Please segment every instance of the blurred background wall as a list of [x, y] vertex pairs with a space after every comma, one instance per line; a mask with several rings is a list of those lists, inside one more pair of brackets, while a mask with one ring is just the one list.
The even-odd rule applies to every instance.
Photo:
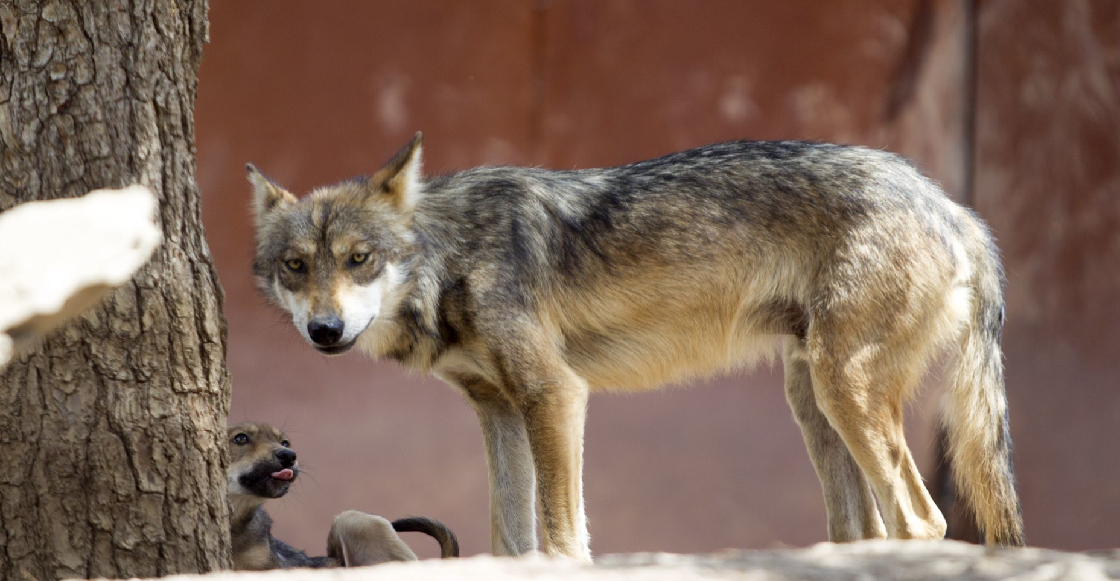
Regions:
[[[199, 176], [207, 234], [226, 294], [234, 391], [231, 421], [260, 420], [286, 427], [305, 472], [289, 497], [269, 505], [279, 536], [305, 549], [321, 552], [332, 515], [351, 507], [392, 518], [416, 513], [442, 519], [459, 534], [465, 555], [489, 551], [487, 483], [481, 437], [473, 414], [452, 389], [358, 354], [327, 360], [304, 344], [291, 324], [256, 295], [250, 273], [252, 245], [244, 164], [250, 160], [294, 192], [375, 170], [418, 129], [425, 131], [425, 170], [444, 173], [481, 164], [524, 164], [563, 168], [620, 164], [720, 140], [803, 138], [863, 144], [907, 154], [990, 223], [1004, 252], [1008, 276], [1008, 321], [1004, 344], [1017, 468], [1029, 541], [1041, 546], [1077, 549], [1120, 546], [1120, 306], [1120, 3], [1110, 0], [1033, 1], [765, 0], [510, 0], [285, 2], [211, 2], [211, 42], [205, 49], [196, 115]], [[709, 551], [729, 547], [801, 546], [826, 539], [825, 511], [816, 479], [783, 395], [780, 365], [641, 395], [593, 395], [587, 428], [586, 495], [594, 551]], [[910, 413], [908, 440], [927, 479], [933, 475], [932, 435], [940, 386], [934, 376]], [[409, 538], [423, 556], [436, 556], [434, 542]]]

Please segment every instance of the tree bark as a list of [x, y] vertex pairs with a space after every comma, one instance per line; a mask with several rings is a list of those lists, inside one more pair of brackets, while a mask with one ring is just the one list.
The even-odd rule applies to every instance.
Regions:
[[0, 0], [0, 211], [25, 201], [78, 196], [94, 189], [140, 183], [150, 187], [159, 201], [158, 218], [164, 239], [149, 264], [99, 306], [56, 331], [37, 349], [13, 362], [0, 377], [0, 579], [150, 576], [218, 569], [229, 566], [224, 433], [231, 385], [225, 363], [226, 325], [222, 312], [222, 295], [203, 234], [195, 174], [193, 111], [201, 49], [207, 35], [206, 0]]

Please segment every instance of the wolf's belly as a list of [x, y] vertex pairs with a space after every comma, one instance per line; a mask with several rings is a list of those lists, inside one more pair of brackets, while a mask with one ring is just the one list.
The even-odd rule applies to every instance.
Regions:
[[680, 320], [675, 324], [656, 325], [640, 328], [619, 328], [612, 331], [574, 334], [567, 338], [564, 355], [569, 365], [596, 390], [643, 390], [669, 383], [707, 376], [731, 369], [750, 366], [763, 359], [771, 360], [781, 344], [782, 335], [774, 329], [751, 320], [739, 321], [721, 321], [698, 317], [692, 320]]

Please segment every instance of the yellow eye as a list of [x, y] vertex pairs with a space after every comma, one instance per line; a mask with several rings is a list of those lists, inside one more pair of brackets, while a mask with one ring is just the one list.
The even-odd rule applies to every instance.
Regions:
[[303, 270], [304, 264], [302, 260], [298, 259], [290, 259], [285, 261], [285, 264], [288, 269], [294, 272], [298, 272]]
[[369, 253], [353, 253], [350, 258], [351, 264], [361, 264], [367, 261], [369, 257]]

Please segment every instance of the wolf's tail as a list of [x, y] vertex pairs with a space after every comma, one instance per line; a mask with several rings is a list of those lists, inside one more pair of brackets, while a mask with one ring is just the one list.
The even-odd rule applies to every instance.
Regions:
[[419, 532], [424, 533], [436, 539], [440, 545], [442, 558], [459, 557], [459, 545], [456, 537], [450, 529], [438, 521], [422, 517], [408, 517], [396, 520], [392, 522], [393, 529], [398, 532]]
[[988, 545], [1024, 545], [1024, 536], [1020, 505], [1014, 481], [1009, 420], [1000, 343], [1004, 319], [1003, 272], [997, 249], [982, 225], [972, 247], [982, 249], [972, 254], [971, 294], [972, 306], [969, 319], [959, 338], [959, 352], [950, 370], [950, 384], [942, 420], [948, 435], [949, 454], [958, 490], [971, 507]]

